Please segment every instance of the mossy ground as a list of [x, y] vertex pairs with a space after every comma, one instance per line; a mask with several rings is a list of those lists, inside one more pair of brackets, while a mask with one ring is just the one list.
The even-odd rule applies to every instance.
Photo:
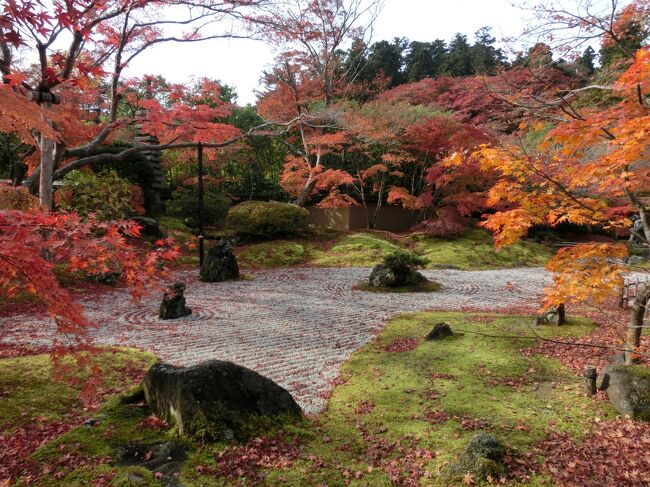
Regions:
[[386, 254], [399, 250], [408, 250], [413, 251], [429, 259], [429, 268], [451, 267], [466, 270], [476, 270], [532, 266], [544, 266], [552, 254], [551, 250], [540, 244], [527, 241], [519, 242], [507, 248], [497, 251], [489, 234], [481, 230], [473, 230], [463, 236], [451, 239], [436, 238], [424, 235], [399, 236], [383, 232], [349, 232], [331, 236], [330, 240], [312, 239], [278, 240], [247, 245], [236, 249], [238, 260], [243, 267], [269, 268], [295, 266], [347, 267], [372, 267], [382, 261]]
[[540, 244], [528, 241], [521, 241], [500, 250], [496, 250], [491, 236], [486, 231], [475, 229], [464, 235], [453, 239], [446, 239], [422, 235], [415, 235], [408, 238], [415, 244], [414, 250], [430, 260], [432, 266], [452, 266], [464, 270], [474, 270], [534, 266], [544, 266], [552, 255], [551, 249]]
[[100, 349], [82, 369], [77, 368], [76, 361], [72, 358], [63, 358], [62, 367], [71, 366], [75, 372], [66, 375], [66, 380], [53, 380], [53, 361], [49, 355], [43, 354], [0, 359], [0, 390], [5, 391], [6, 397], [2, 395], [2, 406], [0, 410], [0, 433], [7, 433], [25, 423], [33, 420], [38, 417], [39, 421], [58, 420], [65, 414], [76, 408], [83, 413], [83, 408], [78, 402], [78, 393], [85, 380], [91, 375], [90, 367], [96, 368], [101, 379], [99, 386], [100, 391], [107, 390], [122, 390], [131, 384], [130, 374], [138, 373], [156, 360], [153, 354], [132, 349], [121, 348], [117, 349]]
[[[216, 454], [228, 446], [220, 443], [205, 444], [189, 443], [190, 455], [181, 472], [181, 481], [185, 486], [266, 485], [390, 486], [391, 462], [403, 468], [408, 459], [422, 458], [421, 451], [433, 452], [432, 458], [423, 457], [429, 475], [421, 478], [421, 485], [454, 485], [440, 474], [450, 465], [477, 431], [490, 431], [512, 451], [526, 452], [552, 428], [579, 438], [594, 426], [594, 418], [610, 418], [616, 413], [607, 402], [592, 400], [584, 395], [581, 378], [562, 367], [558, 361], [540, 356], [525, 356], [519, 349], [532, 345], [536, 339], [491, 338], [480, 334], [513, 336], [530, 335], [530, 317], [436, 312], [404, 315], [395, 318], [374, 341], [357, 351], [342, 368], [340, 384], [334, 389], [327, 411], [298, 425], [286, 426], [284, 433], [285, 438], [297, 438], [301, 444], [301, 457], [280, 468], [260, 471], [262, 481], [227, 480], [206, 472], [216, 465]], [[93, 416], [100, 420], [95, 427], [82, 426], [40, 448], [32, 457], [38, 462], [56, 464], [56, 459], [71, 452], [98, 459], [114, 455], [117, 447], [135, 441], [151, 443], [168, 441], [174, 434], [173, 428], [142, 426], [149, 413], [142, 404], [127, 404], [115, 397]], [[74, 391], [46, 379], [49, 369], [45, 357], [0, 360], [0, 382], [13, 399], [15, 407], [4, 409], [2, 424], [6, 425], [19, 418], [18, 412], [29, 408], [30, 415], [45, 414], [52, 418], [62, 415], [74, 400]], [[53, 476], [39, 485], [91, 485], [94, 479], [106, 474], [113, 477], [112, 485], [130, 485], [126, 475], [137, 467], [118, 467], [92, 461], [77, 468], [66, 470], [58, 480]], [[541, 334], [571, 336], [586, 334], [593, 328], [587, 320], [573, 319], [567, 326], [536, 329]], [[448, 322], [458, 336], [435, 342], [421, 340], [437, 322]], [[399, 340], [410, 340], [413, 345], [398, 353], [387, 352]], [[143, 472], [144, 486], [162, 485], [153, 475]], [[535, 475], [526, 485], [539, 485], [545, 478]], [[63, 397], [60, 404], [52, 404], [51, 397]], [[386, 447], [397, 443], [403, 444], [399, 449]], [[151, 357], [142, 355], [142, 365]]]

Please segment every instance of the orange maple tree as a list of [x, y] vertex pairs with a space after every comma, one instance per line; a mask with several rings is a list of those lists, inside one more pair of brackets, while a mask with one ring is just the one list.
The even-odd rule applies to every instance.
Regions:
[[[568, 90], [553, 99], [535, 99], [537, 120], [552, 120], [555, 124], [538, 148], [532, 151], [522, 144], [486, 145], [471, 153], [455, 153], [444, 162], [451, 167], [459, 167], [469, 157], [478, 159], [481, 169], [496, 172], [501, 177], [489, 191], [488, 204], [496, 210], [486, 216], [482, 225], [493, 232], [497, 247], [508, 245], [525, 236], [530, 228], [536, 225], [557, 225], [565, 222], [581, 225], [590, 225], [619, 232], [631, 227], [630, 213], [638, 212], [643, 230], [634, 234], [646, 247], [650, 247], [650, 221], [647, 196], [650, 192], [650, 167], [648, 163], [650, 132], [650, 49], [644, 46], [632, 54], [625, 67], [612, 85], [586, 87], [593, 90], [608, 91], [617, 102], [608, 105], [579, 108], [573, 102], [584, 89]], [[554, 276], [554, 285], [547, 290], [544, 306], [554, 306], [566, 302], [601, 303], [622, 288], [624, 273], [630, 269], [624, 264], [628, 251], [627, 246], [617, 243], [589, 243], [561, 249], [547, 266]], [[645, 308], [650, 296], [650, 289], [646, 288], [638, 294], [633, 306], [626, 342], [626, 362], [631, 363], [639, 346]], [[508, 101], [516, 106], [529, 108], [525, 96], [519, 99], [514, 92]], [[605, 42], [612, 42], [612, 29], [605, 28]]]

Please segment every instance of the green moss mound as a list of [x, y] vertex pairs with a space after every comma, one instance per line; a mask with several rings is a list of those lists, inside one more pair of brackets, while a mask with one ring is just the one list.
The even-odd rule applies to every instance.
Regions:
[[234, 207], [229, 211], [226, 221], [226, 227], [239, 237], [248, 240], [264, 240], [287, 236], [297, 236], [302, 234], [307, 230], [309, 222], [309, 212], [305, 209], [289, 203], [252, 201], [247, 201]]

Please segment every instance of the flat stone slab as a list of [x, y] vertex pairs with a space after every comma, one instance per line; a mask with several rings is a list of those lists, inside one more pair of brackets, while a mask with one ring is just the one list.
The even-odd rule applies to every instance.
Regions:
[[[544, 286], [550, 283], [550, 275], [540, 268], [524, 268], [488, 271], [424, 270], [425, 277], [444, 285], [440, 292], [395, 294], [371, 293], [352, 289], [359, 281], [367, 279], [371, 268], [293, 268], [253, 271], [254, 280], [217, 283], [198, 282], [198, 270], [177, 272], [170, 279], [187, 283], [185, 295], [193, 315], [173, 320], [158, 319], [160, 292], [154, 292], [139, 303], [134, 303], [123, 309], [115, 309], [115, 303], [130, 303], [125, 289], [108, 290], [100, 296], [82, 300], [89, 318], [99, 326], [90, 332], [96, 343], [137, 347], [153, 351], [165, 362], [185, 366], [212, 359], [236, 362], [270, 378], [288, 390], [307, 414], [323, 410], [341, 365], [356, 350], [371, 340], [392, 316], [402, 313], [429, 310], [466, 310], [503, 311], [514, 308], [525, 309], [532, 314], [538, 307]], [[49, 345], [55, 335], [55, 326], [47, 316], [14, 315], [0, 318], [0, 344]]]

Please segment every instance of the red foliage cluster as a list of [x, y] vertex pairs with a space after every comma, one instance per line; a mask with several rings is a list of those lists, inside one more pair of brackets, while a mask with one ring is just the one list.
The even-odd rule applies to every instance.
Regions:
[[454, 111], [462, 121], [474, 124], [486, 124], [502, 132], [510, 132], [516, 129], [525, 112], [515, 109], [500, 96], [496, 95], [495, 91], [505, 87], [509, 90], [525, 91], [528, 93], [538, 95], [550, 89], [557, 90], [571, 86], [572, 79], [555, 67], [544, 66], [533, 69], [520, 67], [505, 71], [495, 76], [462, 78], [442, 77], [434, 79], [426, 78], [418, 82], [398, 86], [380, 95], [380, 100], [405, 102], [414, 105], [426, 105]]
[[396, 339], [384, 348], [384, 351], [391, 353], [402, 353], [410, 351], [416, 349], [420, 342], [419, 338], [411, 337], [404, 337]]
[[157, 241], [158, 249], [148, 253], [142, 253], [129, 244], [127, 237], [139, 237], [140, 227], [132, 221], [100, 222], [91, 217], [85, 219], [73, 213], [60, 213], [52, 214], [35, 211], [0, 211], [0, 286], [4, 297], [11, 298], [25, 292], [35, 294], [47, 307], [49, 313], [56, 321], [59, 332], [75, 339], [67, 343], [80, 343], [86, 334], [87, 323], [82, 309], [74, 300], [70, 293], [60, 286], [53, 272], [55, 264], [67, 264], [72, 272], [99, 274], [119, 271], [124, 282], [132, 288], [134, 297], [140, 297], [156, 275], [160, 273], [159, 265], [161, 261], [174, 259], [179, 251], [170, 240]]
[[48, 352], [50, 348], [44, 347], [20, 346], [14, 345], [0, 344], [0, 359], [20, 357], [39, 354]]
[[443, 207], [438, 210], [438, 215], [434, 218], [425, 220], [413, 227], [411, 231], [425, 233], [431, 235], [441, 237], [451, 237], [463, 234], [467, 231], [468, 226], [465, 220], [457, 209], [453, 207]]
[[466, 417], [460, 418], [460, 423], [461, 427], [465, 430], [487, 430], [490, 428], [490, 424], [486, 421], [482, 419], [478, 418]]
[[260, 472], [261, 468], [274, 469], [281, 469], [289, 466], [300, 456], [300, 451], [296, 442], [285, 442], [282, 437], [271, 438], [267, 437], [253, 438], [243, 445], [236, 445], [228, 448], [217, 455], [217, 467], [202, 465], [197, 466], [196, 471], [201, 474], [209, 474], [230, 479], [241, 479], [245, 478], [249, 481], [255, 483], [262, 479]]
[[428, 422], [432, 424], [438, 424], [446, 422], [449, 418], [448, 414], [443, 410], [438, 411], [436, 410], [432, 411], [430, 410], [426, 410], [422, 418], [423, 420]]
[[[523, 481], [535, 472], [549, 473], [553, 480], [553, 484], [571, 487], [611, 487], [624, 485], [635, 486], [646, 486], [650, 480], [650, 424], [621, 418], [614, 420], [595, 424], [596, 430], [577, 443], [568, 433], [549, 432], [548, 437], [536, 445], [532, 451], [521, 457], [508, 457], [506, 462], [510, 478]], [[541, 454], [544, 458], [544, 462], [541, 466], [537, 460]]]
[[142, 428], [159, 429], [164, 429], [169, 426], [167, 422], [154, 414], [151, 414], [144, 419], [138, 423], [138, 427]]
[[52, 465], [45, 467], [48, 471], [44, 472], [39, 464], [29, 457], [35, 450], [44, 444], [57, 438], [81, 423], [81, 416], [71, 413], [64, 421], [48, 422], [35, 420], [19, 427], [10, 434], [0, 435], [0, 442], [2, 446], [0, 450], [0, 486], [5, 482], [14, 482], [19, 479], [27, 485], [35, 483], [41, 475], [51, 473]]
[[[373, 435], [362, 426], [357, 426], [366, 445], [366, 460], [371, 464], [372, 468], [377, 468], [383, 470], [395, 486], [419, 486], [422, 478], [432, 475], [427, 470], [427, 464], [436, 455], [430, 450], [419, 448], [409, 436], [397, 442]], [[357, 472], [356, 478], [361, 477], [361, 472]]]
[[355, 410], [355, 414], [368, 414], [374, 411], [375, 407], [375, 403], [372, 401], [363, 400]]

